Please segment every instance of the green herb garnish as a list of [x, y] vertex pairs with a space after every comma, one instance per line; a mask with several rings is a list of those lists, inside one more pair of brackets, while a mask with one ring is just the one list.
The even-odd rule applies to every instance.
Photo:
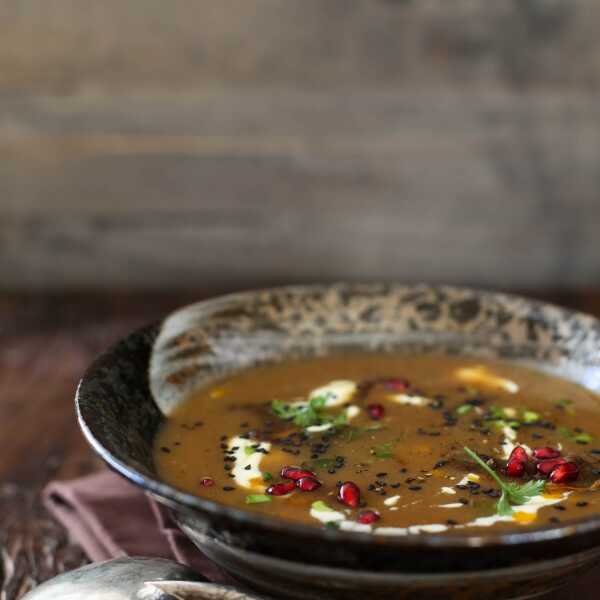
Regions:
[[341, 439], [346, 442], [351, 442], [361, 437], [365, 434], [383, 429], [383, 426], [379, 424], [375, 424], [367, 427], [348, 427], [343, 430], [341, 434]]
[[261, 474], [263, 481], [268, 482], [272, 480], [273, 479], [273, 475], [269, 472], [264, 472]]
[[255, 504], [262, 503], [271, 502], [271, 497], [267, 495], [263, 494], [255, 494], [251, 495], [247, 495], [245, 500], [246, 504]]
[[387, 442], [371, 448], [371, 454], [375, 455], [378, 459], [386, 459], [394, 457], [392, 451], [393, 446], [393, 442]]
[[245, 456], [249, 456], [255, 453], [257, 449], [250, 446], [246, 446], [245, 448], [244, 446], [244, 452]]
[[593, 438], [590, 434], [586, 433], [582, 433], [577, 435], [573, 438], [576, 443], [581, 444], [586, 444], [590, 443], [593, 439]]
[[579, 444], [587, 444], [593, 441], [594, 437], [589, 434], [584, 432], [580, 433], [574, 432], [565, 427], [559, 427], [557, 430], [562, 436]]
[[502, 420], [506, 416], [503, 408], [496, 405], [491, 405], [489, 408], [489, 419], [492, 420]]
[[468, 413], [473, 409], [473, 405], [469, 404], [465, 404], [458, 406], [456, 409], [456, 413], [459, 415], [464, 415]]
[[522, 418], [523, 422], [527, 424], [531, 424], [536, 422], [540, 420], [540, 416], [537, 412], [529, 410], [524, 410], [522, 414]]
[[333, 512], [335, 511], [324, 502], [320, 500], [312, 503], [311, 506], [312, 509], [318, 512]]
[[574, 414], [575, 411], [572, 405], [573, 403], [572, 399], [566, 398], [562, 398], [554, 402], [554, 405], [558, 408], [564, 410], [569, 414]]
[[543, 492], [545, 485], [545, 480], [532, 480], [522, 484], [503, 481], [494, 470], [489, 467], [478, 455], [467, 447], [464, 447], [465, 452], [498, 483], [502, 491], [501, 496], [497, 503], [497, 514], [500, 516], [510, 516], [513, 511], [512, 505], [521, 505]]
[[347, 421], [347, 417], [345, 411], [336, 415], [329, 415], [322, 412], [326, 405], [327, 399], [325, 396], [316, 396], [308, 400], [308, 402], [295, 405], [291, 405], [279, 400], [274, 400], [271, 405], [272, 412], [281, 419], [290, 420], [296, 425], [303, 428], [328, 424], [335, 428], [346, 425]]

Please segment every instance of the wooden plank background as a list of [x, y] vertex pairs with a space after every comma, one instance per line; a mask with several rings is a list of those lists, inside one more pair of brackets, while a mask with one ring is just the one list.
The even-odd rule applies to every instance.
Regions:
[[4, 0], [0, 5], [0, 288], [197, 287], [227, 288], [280, 282], [386, 278], [462, 282], [495, 287], [574, 287], [600, 284], [600, 256], [596, 241], [600, 227], [600, 4], [594, 0], [326, 0], [137, 1]]

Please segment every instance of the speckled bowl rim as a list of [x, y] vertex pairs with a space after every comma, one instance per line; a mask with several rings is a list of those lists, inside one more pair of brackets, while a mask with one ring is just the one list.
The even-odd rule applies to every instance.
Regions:
[[[375, 536], [370, 533], [348, 532], [304, 526], [279, 518], [254, 513], [195, 496], [159, 480], [145, 475], [116, 457], [96, 437], [86, 421], [80, 402], [80, 392], [99, 367], [105, 366], [120, 345], [129, 340], [146, 336], [159, 330], [160, 322], [156, 322], [139, 329], [120, 339], [94, 360], [85, 372], [77, 387], [75, 398], [75, 407], [79, 425], [89, 444], [110, 468], [131, 482], [155, 496], [157, 500], [175, 510], [198, 512], [217, 517], [225, 517], [239, 524], [249, 524], [276, 534], [282, 532], [315, 542], [324, 541], [403, 549], [472, 549], [543, 543], [559, 539], [566, 539], [600, 531], [600, 514], [523, 531], [479, 534], [431, 533], [400, 536]], [[212, 307], [228, 302], [242, 301], [264, 292], [313, 293], [341, 286], [381, 289], [382, 282], [356, 283], [339, 282], [331, 284], [301, 285], [257, 289], [221, 295], [189, 305], [201, 305], [208, 314]], [[600, 326], [600, 320], [589, 314], [564, 308], [558, 305], [517, 295], [459, 286], [433, 285], [428, 288], [475, 294], [481, 297], [505, 302], [520, 301], [532, 306], [559, 310], [571, 318], [590, 320]], [[420, 288], [425, 284], [402, 284], [403, 288]]]

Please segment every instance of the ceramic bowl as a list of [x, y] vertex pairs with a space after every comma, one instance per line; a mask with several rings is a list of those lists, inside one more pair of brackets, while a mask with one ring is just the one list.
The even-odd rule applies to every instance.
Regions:
[[76, 401], [80, 425], [89, 442], [110, 467], [170, 507], [183, 530], [210, 557], [241, 582], [277, 598], [317, 599], [353, 599], [368, 595], [372, 599], [530, 598], [554, 588], [600, 561], [600, 516], [510, 532], [484, 532], [462, 536], [429, 534], [376, 538], [363, 534], [309, 528], [198, 498], [168, 485], [157, 477], [152, 458], [152, 441], [164, 415], [193, 388], [235, 370], [256, 364], [276, 361], [285, 356], [314, 355], [334, 349], [420, 352], [437, 351], [499, 358], [547, 370], [600, 391], [600, 322], [589, 316], [520, 297], [445, 286], [376, 284], [340, 284], [325, 286], [290, 287], [234, 294], [192, 305], [122, 340], [93, 363], [79, 385]]

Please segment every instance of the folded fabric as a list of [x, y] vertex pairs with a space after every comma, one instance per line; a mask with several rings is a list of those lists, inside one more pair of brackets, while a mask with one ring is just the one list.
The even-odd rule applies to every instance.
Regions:
[[[141, 556], [169, 558], [188, 565], [211, 581], [224, 583], [231, 582], [224, 573], [187, 539], [170, 518], [167, 511], [141, 490], [114, 473], [107, 471], [103, 471], [77, 480], [51, 482], [43, 492], [43, 500], [48, 510], [68, 531], [72, 540], [80, 545], [90, 560], [99, 561], [121, 556]], [[543, 596], [539, 600], [597, 600], [600, 587], [600, 568], [572, 582], [565, 589]]]
[[212, 582], [228, 582], [226, 575], [211, 561], [202, 554], [177, 527], [170, 518], [167, 511], [143, 492], [119, 476], [109, 471], [101, 472], [75, 480], [51, 482], [43, 491], [43, 501], [48, 511], [65, 527], [73, 541], [80, 545], [90, 561], [100, 561], [121, 556], [143, 556], [173, 559], [190, 566]]

